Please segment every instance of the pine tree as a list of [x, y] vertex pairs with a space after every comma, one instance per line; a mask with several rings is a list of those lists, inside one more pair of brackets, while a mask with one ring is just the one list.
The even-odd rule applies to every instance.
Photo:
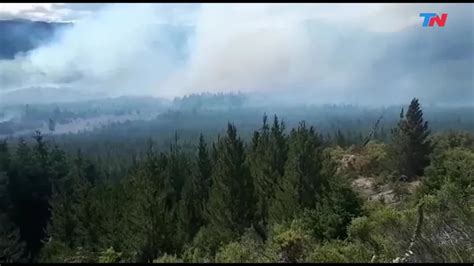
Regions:
[[[213, 142], [212, 145], [210, 154], [210, 158], [212, 165], [215, 165], [217, 162], [217, 149], [216, 142]], [[217, 143], [218, 143], [220, 139], [220, 135], [218, 135], [217, 138]]]
[[211, 186], [211, 163], [206, 143], [205, 143], [203, 135], [201, 133], [199, 140], [198, 153], [196, 165], [197, 167], [195, 172], [188, 178], [183, 190], [183, 195], [180, 202], [179, 211], [180, 224], [179, 233], [185, 235], [181, 237], [185, 243], [190, 241], [204, 224], [205, 223], [204, 216], [204, 208], [209, 196], [209, 190]]
[[184, 152], [183, 153], [182, 148], [178, 143], [178, 136], [176, 132], [175, 134], [174, 143], [171, 144], [167, 156], [165, 172], [168, 176], [167, 178], [172, 182], [173, 188], [175, 192], [173, 195], [174, 199], [173, 200], [174, 202], [178, 202], [180, 198], [181, 194], [185, 181], [191, 174], [191, 164], [188, 159]]
[[263, 119], [263, 124], [261, 130], [254, 133], [249, 158], [250, 171], [254, 181], [254, 185], [256, 205], [255, 219], [257, 223], [255, 226], [257, 230], [262, 225], [261, 232], [265, 231], [268, 221], [268, 212], [270, 204], [273, 200], [274, 194], [274, 186], [282, 179], [284, 172], [284, 165], [286, 160], [288, 147], [286, 137], [283, 132], [285, 128], [284, 123], [279, 123], [277, 116], [274, 117], [274, 121], [271, 130], [267, 122], [266, 114]]
[[[88, 226], [93, 214], [91, 208], [91, 190], [93, 177], [88, 176], [87, 169], [89, 165], [79, 150], [71, 165], [68, 168], [70, 169], [67, 175], [54, 179], [53, 188], [53, 192], [50, 200], [51, 212], [51, 220], [48, 226], [48, 236], [56, 241], [63, 243], [70, 249], [74, 249], [79, 247], [83, 248], [94, 244], [90, 235], [90, 229]], [[56, 151], [54, 156], [50, 156], [62, 161], [63, 155], [60, 151]]]
[[268, 200], [272, 194], [273, 178], [272, 160], [270, 146], [270, 129], [267, 123], [267, 116], [264, 114], [262, 127], [259, 131], [255, 131], [252, 139], [251, 148], [248, 158], [250, 172], [254, 181], [254, 188], [256, 203], [256, 211], [255, 216], [258, 221], [266, 224], [268, 205]]
[[338, 129], [335, 135], [335, 139], [336, 145], [337, 145], [344, 148], [345, 146], [346, 148], [347, 143], [346, 138], [345, 138], [343, 133]]
[[283, 121], [279, 122], [277, 117], [275, 114], [273, 124], [271, 130], [271, 146], [273, 149], [272, 155], [273, 157], [273, 164], [276, 170], [281, 178], [284, 174], [284, 170], [285, 164], [287, 160], [288, 154], [288, 140], [287, 136], [284, 132], [287, 127]]
[[65, 244], [68, 248], [72, 249], [76, 247], [79, 240], [78, 234], [79, 224], [74, 208], [72, 199], [71, 198], [66, 191], [59, 192], [57, 187], [53, 193], [51, 199], [51, 206], [52, 212], [51, 221], [47, 228], [48, 235], [50, 239], [54, 239], [54, 241], [59, 241]]
[[12, 163], [12, 170], [7, 174], [11, 177], [8, 188], [14, 208], [13, 219], [20, 229], [21, 239], [25, 241], [27, 250], [30, 255], [30, 260], [34, 261], [39, 251], [43, 244], [42, 241], [45, 236], [45, 231], [50, 215], [49, 205], [48, 201], [51, 194], [51, 187], [49, 167], [49, 150], [40, 133], [37, 131], [34, 137], [36, 142], [33, 148], [29, 148], [25, 141], [21, 138], [17, 147], [15, 159]]
[[411, 102], [405, 116], [402, 108], [397, 128], [392, 129], [392, 154], [397, 164], [397, 169], [400, 174], [403, 174], [411, 178], [415, 176], [422, 176], [424, 172], [424, 168], [429, 164], [429, 155], [431, 152], [431, 144], [428, 138], [430, 133], [427, 121], [423, 121], [423, 114], [418, 99], [414, 98]]
[[249, 226], [252, 220], [253, 208], [253, 186], [249, 171], [245, 161], [244, 144], [237, 135], [237, 131], [234, 125], [228, 123], [227, 133], [225, 137], [219, 139], [217, 146], [217, 156], [212, 175], [212, 184], [208, 203], [206, 207], [207, 214], [207, 218], [210, 224], [216, 231], [232, 232], [238, 234], [242, 233], [245, 228]]
[[165, 253], [174, 253], [176, 250], [176, 244], [174, 240], [176, 239], [176, 222], [175, 218], [176, 208], [176, 193], [173, 187], [172, 181], [166, 172], [169, 165], [169, 159], [168, 155], [163, 153], [157, 154], [150, 148], [147, 154], [145, 161], [136, 173], [127, 178], [125, 185], [128, 200], [127, 209], [128, 213], [127, 218], [127, 226], [134, 234], [132, 239], [138, 262], [149, 262]]
[[10, 164], [11, 159], [10, 158], [10, 154], [7, 142], [8, 141], [4, 140], [0, 142], [0, 172], [5, 171], [3, 172], [8, 172]]
[[270, 209], [270, 213], [272, 221], [280, 221], [292, 218], [301, 211], [306, 208], [313, 208], [317, 197], [326, 182], [326, 178], [323, 172], [322, 157], [322, 144], [321, 137], [314, 131], [313, 127], [307, 128], [304, 122], [301, 122], [297, 129], [293, 129], [290, 134], [288, 158], [285, 167], [285, 172], [284, 177], [278, 184], [275, 194], [275, 199]]
[[0, 263], [15, 263], [22, 262], [24, 254], [24, 244], [21, 240], [19, 231], [16, 227], [8, 218], [5, 214], [0, 214]]
[[208, 191], [211, 186], [211, 180], [212, 166], [209, 154], [206, 143], [202, 134], [200, 136], [198, 150], [198, 160], [197, 164], [198, 168], [198, 174], [197, 174], [201, 190], [200, 195], [203, 195], [203, 203], [207, 202], [208, 197], [209, 191]]
[[49, 165], [48, 173], [51, 183], [54, 183], [67, 175], [70, 169], [69, 170], [69, 165], [67, 161], [66, 155], [56, 144], [51, 150], [50, 152], [48, 165]]
[[[24, 244], [20, 237], [20, 233], [16, 225], [12, 222], [10, 218], [11, 204], [7, 189], [8, 183], [8, 177], [4, 171], [0, 167], [0, 263], [10, 263], [21, 262], [23, 258], [24, 254]], [[6, 160], [5, 154], [2, 154], [7, 151], [6, 149], [6, 142], [4, 142], [5, 146], [0, 146], [1, 151], [0, 152], [2, 156], [2, 160]]]

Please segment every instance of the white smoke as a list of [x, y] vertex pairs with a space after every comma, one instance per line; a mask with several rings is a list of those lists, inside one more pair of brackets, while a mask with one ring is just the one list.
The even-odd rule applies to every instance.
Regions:
[[[69, 30], [65, 32], [49, 45], [43, 46], [26, 54], [18, 56], [15, 61], [2, 61], [2, 70], [9, 71], [2, 74], [2, 85], [15, 85], [19, 87], [58, 84], [80, 87], [85, 90], [107, 90], [122, 93], [129, 91], [133, 87], [145, 91], [152, 89], [156, 86], [157, 77], [166, 75], [173, 63], [165, 36], [161, 36], [159, 31], [154, 30], [157, 26], [155, 10], [152, 5], [111, 5], [90, 17], [79, 21]], [[20, 84], [13, 84], [16, 80]], [[163, 41], [156, 45], [157, 41]]]
[[[14, 89], [35, 86], [61, 86], [74, 88], [89, 92], [107, 92], [111, 95], [136, 94], [149, 94], [170, 97], [196, 92], [209, 91], [279, 92], [288, 94], [301, 93], [319, 94], [320, 98], [331, 100], [344, 98], [358, 100], [353, 96], [365, 90], [361, 87], [378, 84], [367, 79], [377, 80], [379, 85], [385, 84], [385, 80], [380, 81], [373, 74], [377, 64], [383, 56], [394, 52], [391, 48], [394, 43], [372, 40], [370, 36], [380, 36], [421, 27], [419, 13], [429, 11], [439, 12], [464, 9], [448, 5], [395, 5], [372, 4], [365, 5], [331, 4], [206, 4], [199, 5], [112, 4], [75, 23], [73, 27], [48, 45], [19, 56], [13, 61], [0, 61], [0, 90]], [[192, 27], [192, 33], [177, 41], [175, 36], [163, 28], [163, 24], [180, 27]], [[407, 88], [415, 85], [403, 75]], [[472, 5], [468, 5], [468, 16], [473, 14]], [[185, 43], [179, 48], [177, 42]], [[391, 66], [385, 66], [389, 72]]]

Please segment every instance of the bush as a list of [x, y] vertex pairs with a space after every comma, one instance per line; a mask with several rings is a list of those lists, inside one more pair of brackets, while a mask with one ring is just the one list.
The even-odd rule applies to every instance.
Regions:
[[425, 202], [424, 209], [423, 229], [420, 241], [417, 241], [414, 249], [416, 261], [431, 262], [470, 262], [474, 261], [474, 245], [472, 241], [474, 237], [474, 197], [474, 186], [464, 188], [459, 184], [449, 180], [441, 185], [440, 189], [422, 198], [423, 202]]
[[182, 261], [177, 258], [176, 255], [174, 255], [164, 254], [164, 255], [154, 260], [153, 259], [153, 263], [181, 263]]
[[70, 256], [66, 257], [63, 262], [68, 263], [93, 263], [97, 262], [97, 258], [95, 254], [92, 252], [88, 250], [81, 247], [77, 247], [71, 257]]
[[221, 246], [225, 245], [230, 242], [234, 239], [234, 235], [230, 232], [225, 230], [219, 230], [208, 226], [206, 227], [202, 227], [193, 239], [193, 243], [187, 248], [187, 252], [186, 256], [190, 259], [195, 259], [202, 260], [200, 259], [208, 260], [211, 258], [213, 258]]
[[447, 181], [450, 181], [460, 185], [463, 189], [474, 184], [474, 152], [463, 148], [454, 148], [447, 150], [438, 156], [426, 170], [426, 177], [423, 184], [426, 186], [426, 192], [438, 189]]
[[360, 243], [353, 243], [346, 241], [336, 240], [326, 242], [322, 245], [318, 246], [309, 256], [309, 262], [320, 263], [366, 263], [370, 261], [373, 255], [368, 248], [364, 246]]
[[385, 176], [389, 173], [390, 165], [390, 160], [388, 155], [387, 150], [386, 144], [375, 141], [370, 141], [365, 147], [363, 153], [366, 160], [366, 164], [362, 168], [362, 174], [369, 175]]
[[[411, 225], [415, 223], [412, 211], [398, 211], [390, 206], [379, 205], [380, 207], [374, 210], [367, 216], [359, 217], [354, 219], [348, 229], [349, 240], [355, 243], [359, 243], [362, 245], [367, 246], [377, 257], [377, 262], [387, 262], [403, 253], [409, 242], [411, 237], [412, 229]], [[408, 221], [413, 223], [406, 222]]]
[[123, 255], [119, 252], [116, 252], [112, 246], [104, 251], [101, 252], [99, 256], [99, 263], [116, 263], [121, 261], [121, 255]]
[[63, 263], [66, 259], [67, 257], [72, 256], [73, 256], [73, 252], [69, 247], [68, 249], [67, 245], [59, 241], [53, 240], [50, 242], [46, 243], [44, 247], [42, 248], [39, 259], [39, 263], [40, 262]]
[[334, 177], [330, 184], [326, 189], [321, 197], [317, 200], [315, 209], [305, 211], [302, 216], [302, 220], [312, 231], [312, 236], [319, 240], [342, 239], [346, 237], [347, 227], [353, 218], [359, 216], [361, 212], [362, 201], [352, 189], [349, 184], [347, 184], [343, 178], [338, 177]]
[[309, 252], [314, 248], [316, 243], [311, 236], [311, 232], [304, 224], [301, 220], [294, 220], [288, 225], [274, 225], [270, 246], [270, 247], [277, 252], [279, 258], [278, 262], [289, 262], [293, 263], [300, 262], [304, 262], [308, 256]]
[[241, 238], [239, 242], [232, 242], [222, 247], [216, 255], [215, 262], [222, 263], [239, 263], [262, 262], [271, 262], [264, 255], [265, 249], [263, 241], [259, 238], [253, 230], [248, 230]]

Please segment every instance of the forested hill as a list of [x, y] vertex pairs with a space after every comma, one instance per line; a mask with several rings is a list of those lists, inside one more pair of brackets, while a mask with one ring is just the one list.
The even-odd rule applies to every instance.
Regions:
[[[120, 150], [112, 151], [110, 141], [94, 136], [95, 153], [86, 156], [83, 144], [71, 154], [37, 132], [27, 139], [0, 139], [0, 263], [120, 263], [182, 262], [191, 263], [213, 263], [342, 262], [382, 263], [393, 262], [474, 262], [474, 134], [458, 131], [432, 133], [430, 120], [426, 119], [418, 99], [413, 99], [408, 107], [401, 111], [386, 140], [375, 137], [376, 124], [366, 138], [354, 144], [345, 142], [349, 136], [339, 132], [334, 136], [324, 136], [319, 128], [304, 120], [292, 127], [278, 117], [263, 117], [262, 122], [254, 127], [248, 139], [243, 138], [244, 127], [227, 122], [227, 130], [217, 138], [209, 140], [212, 128], [201, 135], [198, 130], [194, 141], [183, 142], [176, 133], [173, 142], [165, 146], [151, 139], [142, 150], [143, 156], [135, 156], [130, 147], [137, 146], [131, 136], [118, 143]], [[163, 135], [152, 128], [150, 135]], [[71, 142], [67, 140], [65, 148], [71, 149]], [[108, 150], [102, 156], [98, 150]]]
[[12, 20], [0, 20], [0, 59], [13, 59], [18, 52], [26, 52], [35, 48], [51, 40], [57, 32], [61, 29], [72, 25], [72, 23], [59, 23], [55, 22], [33, 21], [21, 19], [16, 19]]

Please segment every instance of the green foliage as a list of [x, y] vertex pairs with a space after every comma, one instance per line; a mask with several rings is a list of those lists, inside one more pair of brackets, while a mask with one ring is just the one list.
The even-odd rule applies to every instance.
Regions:
[[[176, 133], [170, 144], [150, 145], [147, 152], [133, 157], [133, 164], [128, 164], [112, 152], [104, 157], [93, 158], [81, 152], [67, 153], [36, 134], [32, 142], [20, 140], [14, 149], [0, 141], [0, 262], [89, 262], [93, 263], [144, 262], [166, 263], [171, 262], [381, 262], [405, 261], [412, 262], [469, 262], [473, 260], [474, 216], [473, 182], [474, 162], [473, 137], [467, 134], [453, 133], [433, 136], [434, 152], [429, 154], [427, 128], [415, 99], [406, 115], [394, 131], [394, 142], [389, 145], [378, 141], [384, 138], [374, 133], [375, 139], [363, 147], [354, 146], [347, 148], [358, 137], [356, 132], [338, 130], [333, 142], [323, 140], [320, 134], [303, 122], [287, 135], [284, 124], [275, 117], [272, 126], [265, 120], [247, 147], [234, 125], [228, 125], [226, 134], [208, 146], [201, 135], [198, 143], [179, 142]], [[391, 187], [396, 194], [405, 194], [397, 204], [369, 200], [363, 202], [350, 185], [352, 176], [377, 177], [384, 183], [392, 173], [411, 171], [416, 176], [427, 163], [427, 155], [431, 159], [422, 179], [421, 188], [413, 195], [413, 189], [418, 182], [394, 182]], [[341, 169], [347, 156], [353, 156], [352, 169]], [[387, 163], [396, 153], [398, 166]]]
[[343, 133], [342, 133], [340, 129], [338, 129], [334, 137], [335, 144], [340, 147], [346, 147], [348, 143], [348, 142], [345, 137]]
[[309, 254], [310, 250], [314, 249], [315, 243], [311, 236], [311, 232], [304, 223], [300, 220], [294, 220], [290, 223], [285, 225], [286, 224], [275, 225], [273, 229], [272, 235], [271, 242], [274, 245], [279, 257], [278, 262], [287, 262], [291, 263], [304, 262]]
[[373, 255], [366, 247], [359, 243], [357, 243], [339, 240], [332, 240], [324, 243], [316, 247], [310, 254], [307, 262], [318, 263], [362, 263], [370, 261]]
[[429, 138], [430, 131], [428, 128], [428, 123], [423, 121], [423, 113], [419, 104], [418, 99], [414, 98], [411, 102], [406, 115], [403, 114], [403, 108], [400, 116], [400, 120], [397, 128], [392, 129], [392, 157], [396, 164], [396, 169], [399, 174], [405, 175], [411, 178], [415, 176], [423, 176], [423, 170], [430, 162], [429, 158], [432, 148]]
[[3, 170], [2, 168], [6, 168], [6, 162], [8, 159], [8, 150], [5, 143], [0, 148], [0, 157], [3, 153], [4, 157], [0, 159], [0, 262], [9, 263], [20, 262], [25, 252], [25, 243], [20, 238], [20, 233], [18, 227], [10, 220], [11, 205], [10, 196], [8, 192], [8, 186], [9, 178]]
[[433, 153], [435, 156], [443, 153], [443, 151], [456, 147], [474, 150], [474, 137], [471, 133], [467, 132], [459, 131], [450, 131], [448, 132], [435, 134], [432, 138], [433, 146]]
[[227, 229], [221, 230], [215, 227], [208, 225], [209, 226], [202, 227], [193, 240], [192, 244], [188, 251], [188, 257], [191, 256], [194, 262], [196, 258], [195, 254], [200, 254], [200, 257], [205, 260], [209, 260], [214, 257], [219, 248], [227, 243], [231, 242], [235, 237], [235, 233]]
[[179, 205], [179, 226], [178, 231], [182, 234], [183, 242], [189, 242], [194, 237], [201, 227], [205, 224], [204, 209], [209, 197], [209, 189], [211, 186], [211, 170], [212, 168], [206, 144], [202, 135], [201, 134], [199, 141], [197, 161], [197, 168], [196, 173], [192, 174], [187, 180], [183, 190], [183, 195]]
[[174, 230], [173, 215], [175, 206], [173, 205], [172, 198], [173, 189], [169, 181], [157, 172], [156, 175], [142, 171], [132, 177], [129, 184], [130, 188], [129, 193], [129, 197], [133, 204], [127, 205], [131, 207], [128, 209], [129, 221], [127, 224], [136, 235], [132, 239], [136, 239], [135, 246], [135, 251], [138, 253], [139, 261], [149, 262], [158, 257], [160, 251], [173, 251], [174, 243], [169, 239], [174, 239]]
[[340, 162], [343, 158], [346, 153], [345, 149], [344, 149], [339, 146], [334, 146], [336, 147], [330, 146], [332, 147], [328, 147], [325, 149], [327, 153], [329, 153], [331, 160], [335, 162]]
[[209, 199], [207, 206], [207, 218], [210, 225], [218, 230], [226, 230], [240, 234], [247, 227], [251, 224], [253, 212], [253, 183], [246, 162], [243, 143], [237, 135], [236, 126], [229, 124], [227, 130], [227, 135], [219, 140], [217, 144], [217, 159], [212, 176], [212, 184]]
[[285, 175], [277, 184], [277, 188], [275, 194], [275, 199], [272, 203], [270, 214], [272, 221], [282, 221], [291, 219], [305, 208], [314, 208], [316, 200], [316, 196], [319, 195], [328, 177], [323, 174], [322, 157], [322, 142], [321, 138], [315, 131], [313, 127], [307, 128], [304, 122], [301, 122], [296, 131], [294, 128], [290, 133], [288, 159], [285, 166]]
[[182, 254], [183, 260], [183, 262], [188, 263], [208, 263], [212, 261], [210, 257], [210, 256], [209, 252], [203, 252], [201, 248], [197, 247], [189, 246], [184, 249], [184, 250]]
[[65, 258], [63, 262], [66, 263], [93, 263], [97, 262], [97, 258], [96, 254], [92, 253], [92, 252], [81, 247], [77, 247], [74, 251], [72, 255]]
[[439, 189], [445, 182], [450, 181], [459, 185], [463, 188], [474, 185], [474, 151], [458, 147], [456, 148], [449, 149], [441, 153], [426, 170], [425, 184], [428, 190]]
[[120, 262], [122, 254], [120, 252], [116, 252], [112, 246], [104, 251], [101, 252], [99, 256], [98, 262], [101, 263], [115, 263]]
[[365, 146], [364, 153], [365, 157], [368, 162], [366, 166], [366, 171], [373, 175], [382, 176], [388, 174], [390, 168], [389, 155], [387, 151], [387, 145], [383, 143], [375, 141], [371, 141]]
[[66, 244], [54, 239], [50, 238], [45, 244], [42, 249], [40, 254], [39, 255], [39, 262], [61, 263], [65, 262], [68, 258], [73, 256], [75, 254], [74, 253], [73, 249], [69, 248]]
[[255, 262], [259, 263], [266, 262], [271, 262], [268, 257], [265, 256], [266, 254], [264, 243], [256, 233], [252, 230], [248, 230], [247, 232], [243, 234], [239, 241], [234, 241], [220, 248], [215, 257], [215, 263], [250, 263]]
[[398, 210], [393, 207], [379, 204], [372, 206], [369, 215], [353, 219], [348, 231], [351, 243], [364, 246], [374, 254], [376, 262], [389, 262], [404, 255], [409, 251], [407, 260], [411, 262], [464, 262], [471, 261], [474, 247], [471, 240], [474, 235], [473, 227], [474, 212], [472, 208], [474, 201], [472, 185], [466, 187], [455, 181], [445, 179], [439, 190], [435, 189], [428, 194], [422, 197], [416, 206], [409, 206], [405, 209]]
[[331, 185], [327, 187], [322, 196], [318, 198], [314, 209], [306, 209], [302, 217], [305, 223], [309, 225], [312, 230], [312, 236], [319, 240], [342, 239], [346, 238], [346, 228], [350, 223], [352, 219], [358, 216], [362, 213], [361, 207], [362, 203], [361, 200], [350, 187], [345, 180], [338, 178], [331, 182]]
[[287, 157], [288, 147], [286, 134], [284, 134], [285, 126], [283, 122], [279, 122], [275, 115], [273, 124], [270, 128], [267, 122], [267, 116], [265, 115], [263, 120], [263, 124], [261, 130], [255, 132], [252, 140], [251, 149], [248, 159], [250, 167], [250, 171], [254, 181], [256, 204], [256, 208], [255, 219], [258, 223], [254, 226], [262, 226], [265, 231], [268, 222], [269, 210], [270, 205], [273, 200], [275, 192], [275, 185], [282, 182], [281, 180], [284, 174], [284, 167]]
[[425, 204], [424, 220], [422, 238], [419, 242], [417, 242], [414, 249], [416, 257], [416, 261], [439, 262], [471, 262], [474, 258], [474, 245], [472, 241], [474, 234], [474, 187], [472, 182], [467, 188], [452, 180], [445, 180], [445, 183], [441, 185], [440, 189], [434, 191], [429, 195], [424, 196], [422, 200]]
[[348, 230], [350, 240], [365, 245], [376, 257], [378, 262], [384, 262], [396, 257], [400, 254], [404, 253], [404, 248], [407, 247], [411, 236], [411, 233], [405, 221], [406, 220], [405, 213], [401, 213], [390, 207], [386, 206], [375, 210], [367, 217], [360, 217], [353, 220]]
[[59, 149], [50, 147], [43, 139], [42, 135], [37, 131], [34, 136], [34, 144], [30, 148], [22, 138], [17, 145], [15, 155], [12, 154], [8, 160], [7, 174], [10, 180], [8, 187], [12, 207], [10, 215], [11, 219], [18, 227], [20, 231], [21, 240], [25, 242], [29, 261], [35, 261], [43, 244], [42, 240], [46, 237], [45, 230], [51, 216], [49, 202], [52, 191], [52, 183], [62, 177], [66, 174], [64, 165], [67, 163], [63, 154]]
[[16, 228], [15, 224], [10, 221], [9, 220], [6, 214], [0, 213], [0, 262], [6, 263], [10, 263], [21, 262], [25, 252], [24, 248], [25, 244], [21, 241], [18, 228]]

